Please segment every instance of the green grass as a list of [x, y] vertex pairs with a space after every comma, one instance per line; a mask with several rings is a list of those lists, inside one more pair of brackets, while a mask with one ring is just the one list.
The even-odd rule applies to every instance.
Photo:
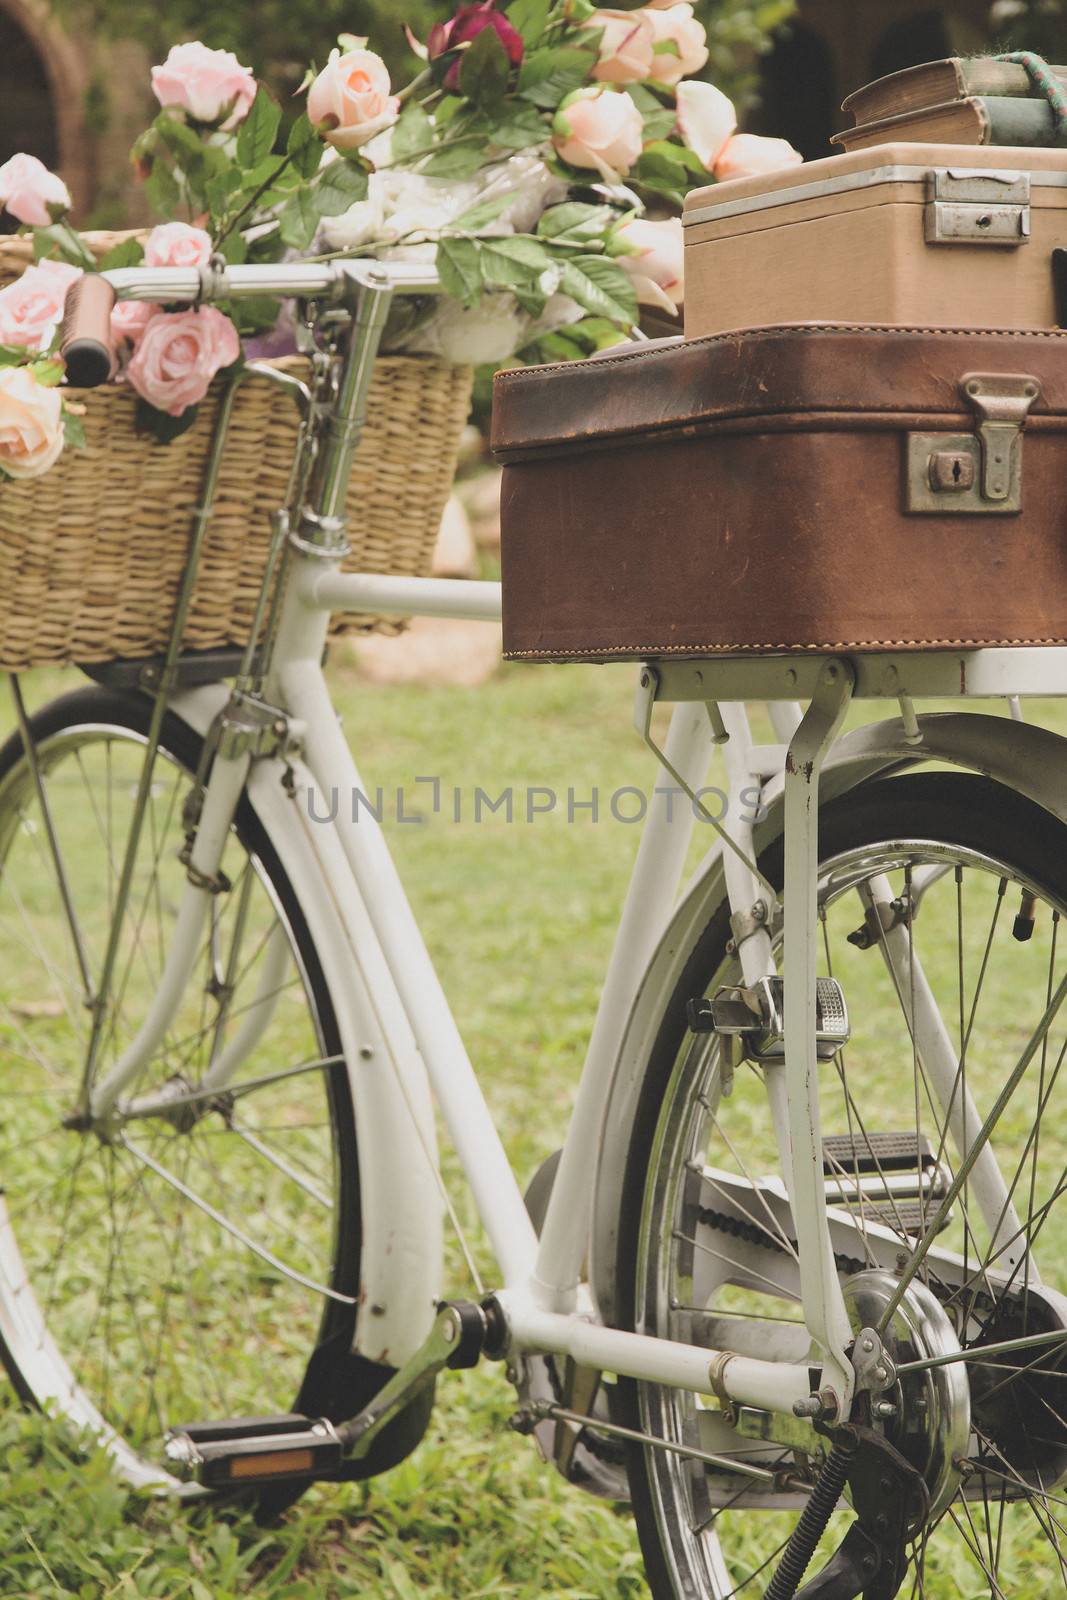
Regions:
[[[389, 838], [513, 1163], [524, 1183], [562, 1138], [640, 829], [612, 819], [607, 799], [624, 784], [650, 789], [655, 773], [630, 724], [632, 672], [624, 668], [507, 668], [481, 690], [369, 688], [338, 663], [331, 683], [367, 789], [405, 790], [407, 814], [430, 811], [425, 775], [440, 776], [445, 812], [416, 825], [388, 821]], [[0, 1416], [0, 1595], [145, 1596], [223, 1600], [249, 1593], [272, 1600], [496, 1596], [619, 1599], [646, 1593], [630, 1519], [564, 1485], [525, 1440], [506, 1430], [510, 1394], [497, 1368], [443, 1379], [431, 1431], [416, 1453], [397, 1470], [363, 1487], [315, 1487], [278, 1529], [265, 1531], [240, 1512], [185, 1511], [122, 1491], [99, 1453], [84, 1459], [60, 1426], [23, 1416], [7, 1394]], [[945, 1567], [928, 1591], [937, 1600], [983, 1593], [973, 1563]], [[511, 784], [516, 792], [516, 819], [471, 817], [476, 786], [494, 796]], [[1049, 1582], [1039, 1555], [1020, 1552], [1012, 1595], [1038, 1595]], [[444, 1163], [460, 1216], [474, 1237], [483, 1272], [490, 1264], [452, 1157]], [[233, 1333], [217, 1329], [219, 1357], [250, 1365], [255, 1356], [239, 1335], [240, 1307], [234, 1307]], [[524, 794], [534, 784], [562, 794], [562, 809], [524, 821]], [[578, 802], [601, 790], [601, 819], [582, 809], [568, 826], [565, 794], [572, 785]], [[68, 686], [68, 678], [48, 673], [29, 685], [37, 701]], [[1042, 706], [1034, 719], [1064, 728], [1063, 712]], [[711, 846], [711, 829], [698, 827], [692, 855]], [[453, 1247], [454, 1291], [467, 1291]], [[461, 821], [450, 821], [455, 789], [463, 796]]]

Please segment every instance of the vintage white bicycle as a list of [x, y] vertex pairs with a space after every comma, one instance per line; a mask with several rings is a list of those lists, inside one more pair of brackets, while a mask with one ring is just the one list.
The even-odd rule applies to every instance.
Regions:
[[[213, 490], [210, 470], [165, 660], [111, 669], [31, 715], [13, 679], [17, 727], [0, 752], [0, 1091], [5, 1109], [0, 1204], [0, 1346], [18, 1392], [97, 1436], [129, 1483], [185, 1495], [244, 1490], [277, 1510], [315, 1479], [371, 1476], [415, 1448], [444, 1370], [494, 1360], [515, 1392], [515, 1421], [578, 1486], [633, 1504], [656, 1596], [794, 1595], [833, 1596], [952, 1593], [954, 1562], [998, 1595], [1022, 1561], [1051, 1587], [1067, 1587], [1067, 1208], [1063, 1063], [1067, 1054], [1067, 742], [1018, 718], [914, 712], [916, 697], [1050, 694], [1064, 681], [1062, 652], [1025, 649], [867, 657], [648, 662], [638, 674], [636, 725], [654, 749], [652, 706], [676, 705], [660, 760], [683, 803], [649, 812], [566, 1141], [523, 1200], [374, 816], [323, 798], [366, 792], [332, 708], [321, 665], [331, 611], [496, 618], [497, 585], [342, 574], [344, 488], [382, 325], [393, 294], [434, 290], [425, 268], [345, 263], [108, 273], [118, 295], [168, 303], [267, 293], [295, 296], [323, 342], [288, 503], [276, 518], [272, 576], [242, 660], [183, 657], [182, 630]], [[498, 1267], [472, 1300], [442, 1282], [444, 1193], [435, 1146], [438, 1111], [458, 1152]], [[678, 895], [700, 788], [719, 746], [731, 795], [719, 845]], [[837, 737], [850, 699], [895, 700], [892, 717]], [[744, 702], [767, 702], [778, 743], [754, 741]], [[752, 1561], [754, 1517], [766, 1536]]]

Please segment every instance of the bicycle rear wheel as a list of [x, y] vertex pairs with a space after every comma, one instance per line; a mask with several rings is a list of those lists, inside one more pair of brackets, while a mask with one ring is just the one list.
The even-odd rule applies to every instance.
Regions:
[[[900, 1542], [907, 1568], [900, 1593], [931, 1597], [968, 1592], [1018, 1596], [1067, 1592], [1067, 1048], [1067, 1005], [1040, 1039], [1037, 1028], [1067, 973], [1067, 828], [1024, 798], [976, 776], [924, 773], [876, 782], [830, 805], [819, 815], [822, 970], [842, 982], [853, 1026], [850, 1044], [822, 1066], [820, 1088], [828, 1212], [839, 1276], [857, 1328], [877, 1322], [913, 1263], [966, 1150], [978, 1144], [987, 1156], [973, 1167], [886, 1332], [901, 1360], [948, 1360], [900, 1379], [876, 1425], [925, 1482], [926, 1505]], [[764, 1076], [779, 1069], [743, 1062], [732, 1072], [716, 1037], [688, 1032], [684, 1002], [740, 979], [723, 905], [694, 946], [685, 975], [667, 1006], [646, 1076], [628, 1161], [618, 1260], [619, 1325], [715, 1348], [803, 1364], [810, 1346], [800, 1313], [796, 1237], [767, 1106]], [[825, 1443], [796, 1444], [768, 1413], [732, 1411], [713, 1401], [648, 1384], [619, 1384], [623, 1421], [644, 1433], [683, 1446], [681, 1455], [635, 1445], [629, 1462], [632, 1495], [651, 1588], [658, 1600], [763, 1595], [820, 1469]], [[951, 1093], [940, 1092], [909, 1026], [920, 982], [912, 958], [920, 965], [956, 1058]], [[842, 1504], [812, 1561], [811, 1577], [825, 1565], [853, 1519]], [[1036, 1036], [1038, 1044], [986, 1141], [978, 1133]], [[907, 957], [895, 977], [883, 955], [890, 926]], [[736, 1472], [684, 1453], [684, 1447], [734, 1458]], [[781, 882], [781, 843], [762, 860], [771, 881]], [[864, 892], [883, 905], [881, 925], [864, 916]]]
[[[64, 696], [31, 719], [49, 817], [42, 809], [30, 764], [17, 734], [0, 749], [0, 1143], [0, 1353], [22, 1398], [65, 1416], [103, 1441], [130, 1482], [176, 1489], [160, 1450], [166, 1428], [195, 1419], [288, 1411], [298, 1400], [323, 1411], [340, 1404], [338, 1374], [349, 1375], [360, 1263], [359, 1181], [352, 1102], [331, 999], [295, 889], [246, 799], [240, 806], [221, 864], [230, 886], [214, 898], [209, 931], [170, 1031], [130, 1094], [169, 1093], [173, 1109], [96, 1133], [67, 1126], [81, 1086], [90, 1019], [87, 1003], [99, 978], [142, 765], [150, 706], [142, 697], [93, 688]], [[96, 1073], [101, 1078], [135, 1035], [159, 980], [184, 883], [182, 811], [202, 749], [198, 736], [168, 715], [144, 820]], [[229, 1046], [244, 1058], [223, 1091], [197, 1099], [197, 1084]], [[68, 881], [69, 913], [49, 836], [50, 822]]]

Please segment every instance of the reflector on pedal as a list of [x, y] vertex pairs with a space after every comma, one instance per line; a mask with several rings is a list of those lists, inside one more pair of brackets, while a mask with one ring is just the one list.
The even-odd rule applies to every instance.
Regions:
[[204, 1486], [223, 1487], [229, 1483], [329, 1476], [342, 1463], [342, 1445], [331, 1422], [295, 1414], [191, 1424], [168, 1431], [164, 1448], [170, 1462], [195, 1475]]
[[[690, 1002], [689, 1021], [694, 1031], [713, 1031], [721, 1035], [742, 1037], [747, 1054], [758, 1060], [780, 1060], [785, 1056], [784, 981], [779, 975], [761, 979], [754, 987], [726, 986], [718, 990], [709, 1001]], [[849, 1041], [850, 1027], [843, 989], [835, 979], [820, 976], [816, 981], [816, 1045], [819, 1059], [830, 1059]]]

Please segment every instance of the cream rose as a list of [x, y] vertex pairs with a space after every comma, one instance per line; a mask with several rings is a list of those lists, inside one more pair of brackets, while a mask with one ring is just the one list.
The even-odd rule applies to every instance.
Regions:
[[595, 85], [576, 91], [562, 101], [553, 122], [553, 145], [562, 160], [575, 167], [595, 169], [605, 182], [616, 182], [627, 173], [640, 156], [643, 140], [643, 125], [641, 116], [630, 97], [605, 86]]
[[179, 221], [155, 226], [149, 235], [144, 247], [144, 266], [149, 267], [196, 267], [207, 265], [212, 253], [212, 239], [206, 231]]
[[683, 231], [680, 219], [673, 218], [665, 221], [632, 220], [623, 224], [614, 231], [608, 247], [611, 254], [617, 256], [618, 264], [631, 276], [638, 302], [657, 306], [673, 315], [684, 299]]
[[737, 125], [735, 108], [725, 94], [709, 83], [697, 80], [680, 82], [676, 88], [678, 129], [684, 141], [710, 172]]
[[27, 153], [17, 153], [0, 167], [0, 207], [20, 222], [32, 226], [47, 226], [53, 221], [52, 208], [63, 213], [71, 207], [71, 197], [66, 184], [37, 158]]
[[148, 321], [125, 375], [139, 395], [156, 408], [177, 416], [203, 398], [215, 373], [239, 359], [240, 343], [234, 324], [216, 308], [203, 307], [198, 310], [171, 313], [159, 312]]
[[41, 475], [53, 465], [63, 449], [64, 439], [61, 396], [58, 389], [40, 384], [29, 367], [0, 367], [0, 472], [17, 479], [27, 479]]
[[671, 86], [699, 71], [706, 63], [709, 55], [704, 27], [694, 16], [692, 4], [683, 3], [647, 12], [647, 20], [651, 26], [657, 48], [653, 56], [650, 75], [654, 81]]
[[66, 294], [71, 284], [81, 276], [81, 269], [68, 264], [46, 260], [28, 268], [17, 280], [0, 291], [0, 344], [19, 345], [33, 351], [43, 351], [49, 347], [63, 315]]
[[161, 106], [182, 112], [197, 122], [216, 123], [225, 115], [224, 128], [233, 128], [246, 116], [256, 96], [257, 84], [252, 72], [241, 64], [232, 52], [210, 49], [198, 41], [172, 46], [164, 63], [151, 69], [151, 86]]
[[716, 159], [713, 168], [716, 179], [722, 181], [760, 175], [802, 164], [803, 156], [785, 139], [748, 134], [735, 134], [728, 140]]
[[324, 139], [340, 150], [361, 146], [395, 121], [399, 113], [400, 99], [392, 94], [388, 70], [380, 57], [367, 49], [355, 49], [343, 55], [335, 49], [325, 67], [315, 79], [308, 92], [307, 114]]
[[602, 35], [598, 51], [598, 58], [592, 76], [600, 82], [624, 84], [638, 82], [649, 77], [652, 71], [655, 36], [650, 18], [639, 11], [630, 12], [601, 9], [582, 26], [586, 29], [598, 31]]

